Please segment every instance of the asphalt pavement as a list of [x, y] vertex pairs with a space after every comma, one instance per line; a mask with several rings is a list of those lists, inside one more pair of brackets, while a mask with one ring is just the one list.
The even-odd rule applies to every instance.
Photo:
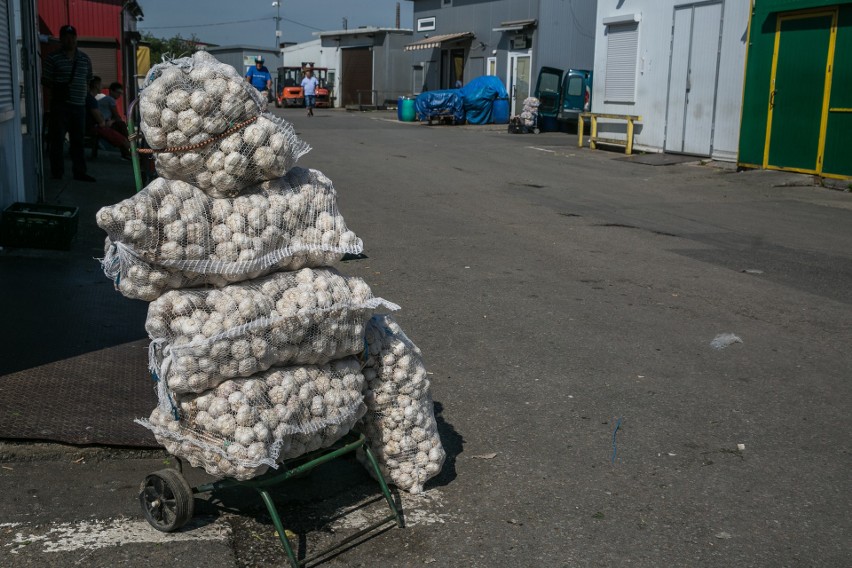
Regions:
[[[314, 148], [299, 164], [321, 170], [333, 180], [345, 221], [364, 240], [366, 258], [342, 264], [341, 271], [363, 277], [377, 294], [403, 306], [395, 318], [424, 353], [448, 458], [443, 471], [420, 496], [400, 495], [407, 528], [387, 530], [322, 563], [326, 566], [849, 566], [850, 461], [847, 426], [852, 310], [852, 193], [815, 186], [811, 177], [770, 171], [738, 171], [729, 165], [696, 161], [660, 167], [633, 163], [614, 152], [576, 148], [576, 136], [563, 133], [509, 135], [503, 127], [431, 126], [398, 122], [392, 112], [359, 113], [281, 111]], [[256, 496], [243, 490], [197, 498], [194, 524], [176, 535], [159, 535], [143, 522], [135, 494], [144, 474], [174, 464], [162, 450], [8, 441], [0, 444], [0, 566], [282, 566], [285, 558], [270, 520]], [[50, 324], [19, 323], [20, 334], [7, 331], [2, 374], [143, 338], [144, 305], [122, 299], [96, 271], [67, 283], [60, 267], [50, 273], [50, 287], [40, 279], [37, 259], [56, 267], [93, 254], [97, 228], [88, 217], [89, 244], [66, 253], [3, 251], [0, 268], [19, 274], [21, 301], [5, 286], [4, 312]], [[301, 555], [351, 533], [384, 513], [376, 485], [356, 461], [336, 461], [275, 495]], [[117, 200], [129, 188], [120, 162], [99, 159], [90, 172], [122, 187], [64, 187], [59, 200]], [[65, 311], [48, 315], [33, 297], [33, 283], [65, 292]], [[77, 305], [92, 295], [106, 322]], [[718, 350], [711, 343], [721, 334], [734, 334], [737, 340]], [[203, 473], [189, 471], [190, 482], [205, 480]]]

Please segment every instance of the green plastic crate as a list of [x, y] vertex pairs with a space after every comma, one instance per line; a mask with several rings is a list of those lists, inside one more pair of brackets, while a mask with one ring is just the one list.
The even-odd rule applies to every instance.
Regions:
[[51, 249], [68, 250], [77, 231], [79, 212], [77, 207], [16, 202], [5, 209], [0, 218], [0, 244], [7, 247]]

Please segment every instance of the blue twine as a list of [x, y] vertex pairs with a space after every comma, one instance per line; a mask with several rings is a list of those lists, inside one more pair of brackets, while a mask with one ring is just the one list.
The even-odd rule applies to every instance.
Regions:
[[364, 339], [364, 345], [363, 362], [364, 360], [365, 364], [369, 357], [369, 345], [365, 334]]
[[619, 429], [622, 422], [622, 417], [619, 417], [615, 425], [612, 435], [612, 447], [613, 451], [612, 456], [611, 463], [615, 464], [617, 452], [616, 434]]
[[[168, 398], [172, 411], [173, 416], [176, 421], [180, 420], [180, 414], [171, 396], [168, 397]], [[156, 373], [152, 371], [151, 374], [153, 380], [156, 383], [160, 382], [160, 379]]]

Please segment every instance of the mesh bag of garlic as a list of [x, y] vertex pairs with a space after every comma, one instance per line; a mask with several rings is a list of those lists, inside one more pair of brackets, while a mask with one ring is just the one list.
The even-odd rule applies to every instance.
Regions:
[[267, 105], [257, 90], [245, 81], [233, 67], [220, 62], [207, 52], [199, 51], [190, 56], [161, 63], [152, 68], [140, 94], [139, 103], [142, 134], [155, 155], [155, 168], [162, 177], [187, 181], [215, 197], [235, 196], [245, 187], [259, 181], [280, 177], [294, 165], [297, 159], [309, 151], [311, 146], [298, 138], [292, 124], [264, 111]]
[[256, 278], [274, 271], [331, 265], [347, 253], [360, 254], [364, 244], [347, 226], [337, 207], [335, 190], [330, 179], [320, 172], [296, 167], [283, 177], [257, 184], [236, 198], [214, 198], [186, 182], [158, 178], [137, 194], [114, 205], [103, 207], [96, 215], [97, 224], [109, 234], [101, 267], [121, 293], [130, 298], [152, 301], [168, 290], [209, 284], [220, 287], [233, 282]]
[[155, 409], [148, 420], [136, 420], [142, 425], [152, 430], [157, 440], [173, 455], [188, 460], [193, 467], [203, 467], [210, 475], [231, 477], [242, 480], [260, 475], [281, 460], [292, 458], [330, 445], [347, 433], [366, 410], [362, 393], [364, 380], [357, 357], [349, 357], [318, 366], [277, 367], [245, 379], [228, 380], [202, 394], [180, 395], [172, 408], [170, 400]]
[[342, 254], [335, 252], [312, 251], [295, 253], [265, 269], [243, 274], [195, 274], [189, 271], [152, 265], [137, 257], [125, 246], [120, 243], [113, 243], [107, 236], [104, 249], [105, 258], [100, 260], [106, 276], [114, 281], [116, 289], [128, 298], [149, 301], [156, 300], [166, 290], [198, 287], [212, 285], [220, 288], [231, 282], [242, 281], [261, 277], [280, 270], [297, 270], [303, 267], [331, 266], [342, 258]]
[[362, 352], [364, 348], [364, 330], [366, 322], [379, 306], [395, 311], [399, 306], [373, 296], [369, 286], [360, 278], [341, 275], [332, 268], [305, 269], [295, 272], [281, 272], [255, 280], [230, 285], [220, 289], [188, 289], [168, 291], [149, 305], [145, 327], [152, 340], [149, 350], [149, 367], [159, 380], [160, 387], [175, 393], [201, 392], [214, 387], [224, 379], [247, 377], [276, 365], [295, 364], [319, 364]]
[[[363, 370], [366, 381], [365, 402], [368, 411], [357, 427], [366, 434], [384, 476], [399, 488], [412, 493], [421, 493], [426, 481], [439, 473], [446, 455], [437, 430], [430, 390], [430, 385], [420, 351], [390, 315], [376, 315], [367, 324], [365, 337], [367, 344], [367, 359]], [[359, 448], [358, 459], [372, 472], [363, 453]]]

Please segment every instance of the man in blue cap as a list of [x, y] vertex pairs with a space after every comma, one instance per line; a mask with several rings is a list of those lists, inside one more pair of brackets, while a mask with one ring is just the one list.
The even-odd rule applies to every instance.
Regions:
[[268, 102], [269, 93], [271, 90], [272, 77], [269, 71], [264, 65], [264, 58], [259, 55], [255, 57], [255, 66], [249, 69], [245, 75], [246, 81], [253, 85], [261, 94], [264, 100]]
[[69, 139], [73, 178], [80, 181], [92, 182], [97, 181], [91, 176], [87, 175], [84, 151], [84, 137], [86, 113], [85, 106], [89, 83], [93, 77], [92, 64], [89, 56], [77, 48], [77, 31], [72, 25], [63, 25], [59, 32], [61, 48], [47, 56], [43, 61], [42, 82], [49, 96], [50, 108], [48, 127], [49, 152], [52, 178], [61, 179], [64, 173], [64, 163], [63, 152], [66, 133]]

